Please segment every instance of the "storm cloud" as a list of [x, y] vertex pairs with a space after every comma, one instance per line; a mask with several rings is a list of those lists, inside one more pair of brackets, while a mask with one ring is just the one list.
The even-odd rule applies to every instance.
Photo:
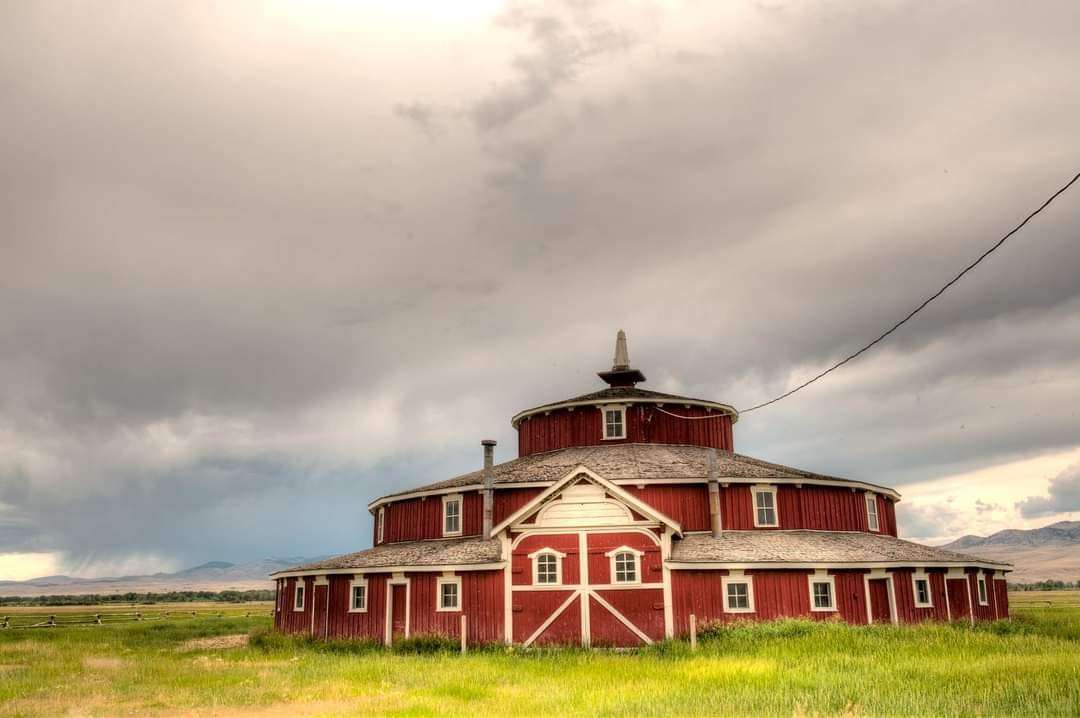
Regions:
[[[749, 406], [783, 392], [871, 339], [944, 283], [1073, 174], [1080, 163], [1077, 4], [950, 3], [657, 4], [590, 3], [355, 6], [240, 2], [214, 8], [184, 3], [65, 5], [29, 2], [0, 9], [0, 553], [56, 553], [70, 572], [356, 550], [370, 542], [369, 500], [381, 494], [477, 467], [480, 438], [497, 437], [499, 461], [516, 455], [509, 417], [522, 408], [594, 389], [618, 327], [629, 331], [631, 357], [654, 388]], [[1076, 449], [1080, 435], [1080, 194], [1067, 194], [976, 271], [875, 351], [788, 400], [742, 417], [735, 429], [740, 452], [904, 488], [955, 474]], [[976, 492], [947, 507], [900, 506], [901, 529], [921, 538], [989, 532], [991, 495]], [[1016, 520], [1080, 509], [1051, 492], [1020, 504]]]

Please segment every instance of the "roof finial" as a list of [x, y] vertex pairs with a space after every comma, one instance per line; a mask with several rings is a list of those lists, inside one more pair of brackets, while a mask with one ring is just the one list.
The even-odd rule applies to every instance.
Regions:
[[626, 336], [624, 331], [620, 329], [617, 333], [613, 366], [611, 371], [619, 371], [628, 369], [630, 365], [629, 361]]
[[620, 329], [617, 334], [614, 359], [612, 369], [607, 372], [600, 372], [598, 376], [613, 387], [633, 387], [636, 383], [645, 381], [645, 376], [639, 371], [630, 367], [626, 335], [624, 331]]

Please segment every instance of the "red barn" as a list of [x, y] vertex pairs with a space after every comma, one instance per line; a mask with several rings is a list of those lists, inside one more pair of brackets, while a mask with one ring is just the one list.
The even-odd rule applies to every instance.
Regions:
[[484, 467], [478, 471], [374, 500], [368, 507], [374, 517], [373, 548], [278, 572], [275, 625], [280, 630], [326, 637], [367, 637], [390, 643], [400, 637], [433, 633], [458, 636], [464, 614], [468, 641], [538, 645], [633, 646], [687, 633], [691, 614], [700, 622], [787, 617], [838, 618], [857, 624], [943, 620], [991, 620], [1008, 617], [1005, 574], [1010, 565], [897, 539], [894, 507], [900, 495], [889, 487], [792, 468], [734, 453], [732, 428], [739, 415], [730, 405], [638, 389], [645, 376], [629, 366], [624, 333], [619, 333], [613, 370], [599, 374], [609, 388], [520, 412], [511, 419], [518, 434], [518, 459], [494, 466], [492, 441], [484, 441]]

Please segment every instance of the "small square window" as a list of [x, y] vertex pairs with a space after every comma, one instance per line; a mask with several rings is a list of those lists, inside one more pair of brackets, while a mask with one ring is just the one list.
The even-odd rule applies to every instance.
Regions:
[[438, 611], [456, 611], [460, 610], [460, 578], [446, 578], [438, 580]]
[[604, 417], [604, 439], [622, 439], [626, 437], [625, 430], [625, 409], [620, 406], [615, 408], [606, 408], [603, 413]]
[[755, 526], [760, 527], [774, 527], [778, 526], [775, 489], [769, 488], [755, 488], [753, 491], [755, 511]]
[[835, 609], [832, 580], [811, 580], [812, 598], [812, 608], [816, 611], [831, 611]]
[[750, 580], [724, 580], [724, 610], [728, 613], [749, 613], [754, 611], [754, 593], [751, 589]]
[[351, 583], [349, 612], [366, 612], [367, 582], [362, 579], [357, 579]]

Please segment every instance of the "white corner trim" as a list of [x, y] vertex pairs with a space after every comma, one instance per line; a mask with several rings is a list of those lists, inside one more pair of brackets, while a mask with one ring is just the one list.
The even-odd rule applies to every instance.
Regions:
[[[813, 612], [838, 612], [835, 582], [835, 576], [824, 574], [816, 573], [808, 575], [808, 582], [810, 609]], [[817, 607], [815, 602], [814, 589], [815, 584], [828, 584], [829, 590], [830, 605], [826, 607]]]
[[[442, 497], [442, 536], [447, 537], [456, 537], [462, 535], [464, 514], [463, 513], [464, 503], [462, 494], [457, 493], [447, 494]], [[452, 531], [446, 529], [447, 521], [447, 508], [448, 504], [457, 502], [457, 529]]]
[[[461, 612], [463, 609], [462, 581], [460, 576], [442, 576], [437, 578], [436, 585], [436, 612]], [[456, 605], [451, 607], [444, 607], [442, 603], [442, 590], [444, 585], [452, 585], [456, 586]]]
[[[777, 495], [777, 486], [768, 484], [757, 484], [749, 486], [751, 493], [754, 524], [755, 528], [779, 528], [779, 513]], [[759, 508], [757, 501], [759, 494], [771, 494], [772, 510], [774, 518], [774, 523], [760, 523], [758, 515]]]
[[[362, 575], [358, 575], [349, 581], [348, 605], [348, 613], [366, 613], [369, 600], [368, 580]], [[354, 588], [363, 586], [363, 605], [357, 608], [354, 603]]]
[[[746, 576], [741, 571], [733, 573], [721, 577], [721, 582], [723, 606], [724, 613], [755, 613], [755, 609], [753, 576]], [[729, 606], [728, 591], [729, 584], [746, 584], [747, 588], [747, 594], [748, 608], [733, 608]]]
[[[641, 557], [645, 555], [645, 552], [624, 545], [605, 553], [605, 556], [609, 558], [610, 583], [615, 584], [640, 584], [642, 581], [642, 564]], [[634, 580], [630, 581], [619, 581], [616, 576], [616, 557], [622, 553], [630, 553], [634, 558]]]

